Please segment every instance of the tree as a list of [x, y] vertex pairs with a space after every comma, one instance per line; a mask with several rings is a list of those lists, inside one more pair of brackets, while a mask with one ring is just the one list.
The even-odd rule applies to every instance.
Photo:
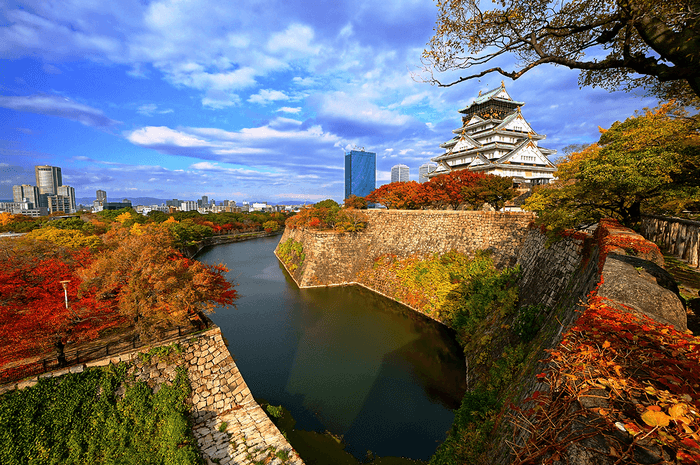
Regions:
[[367, 202], [364, 197], [359, 197], [355, 195], [352, 195], [346, 199], [345, 198], [344, 205], [346, 208], [365, 209], [367, 208]]
[[484, 178], [484, 174], [465, 169], [463, 170], [454, 170], [448, 173], [438, 175], [433, 177], [426, 183], [422, 184], [420, 203], [424, 205], [434, 205], [440, 207], [448, 206], [454, 209], [467, 200], [465, 193], [470, 188], [474, 187]]
[[[616, 88], [622, 85], [626, 90], [642, 86], [652, 93], [665, 98], [691, 96], [697, 104], [700, 93], [700, 10], [697, 0], [587, 0], [539, 1], [499, 0], [492, 9], [484, 11], [480, 0], [438, 0], [438, 16], [435, 34], [423, 54], [424, 65], [431, 74], [430, 81], [442, 86], [448, 86], [495, 72], [515, 80], [534, 67], [548, 63], [581, 70], [580, 84]], [[455, 69], [468, 70], [474, 73], [445, 84], [432, 77], [432, 69], [443, 71]], [[504, 54], [512, 54], [518, 59], [519, 67], [511, 71], [496, 66], [481, 70], [484, 65], [501, 61]]]
[[319, 208], [324, 208], [339, 207], [339, 204], [335, 201], [331, 199], [327, 199], [314, 204], [314, 207]]
[[267, 232], [275, 232], [279, 230], [280, 226], [278, 222], [273, 220], [271, 220], [262, 224], [263, 229]]
[[581, 151], [570, 153], [558, 166], [555, 183], [537, 190], [525, 203], [524, 208], [538, 213], [538, 221], [554, 231], [592, 224], [604, 217], [614, 217], [630, 228], [640, 222], [642, 213], [678, 213], [688, 205], [700, 201], [700, 122], [699, 116], [690, 117], [678, 104], [668, 103], [629, 118], [623, 122], [615, 122], [608, 131], [602, 129], [599, 143], [590, 145]]
[[77, 272], [83, 281], [81, 285], [83, 292], [94, 293], [100, 301], [116, 301], [120, 313], [133, 321], [139, 333], [148, 336], [173, 325], [182, 324], [199, 317], [200, 312], [211, 313], [217, 305], [231, 305], [237, 294], [225, 277], [226, 267], [222, 265], [208, 265], [184, 257], [174, 248], [175, 242], [168, 228], [155, 225], [140, 226], [141, 234], [131, 234], [129, 230], [123, 227], [111, 229], [103, 238], [109, 249], [98, 256], [90, 266]]
[[[112, 302], [98, 302], [93, 293], [85, 292], [80, 299], [76, 299], [80, 280], [76, 274], [76, 268], [91, 263], [92, 255], [88, 249], [72, 249], [44, 241], [38, 241], [26, 237], [19, 239], [0, 239], [0, 368], [10, 362], [16, 362], [28, 357], [46, 356], [54, 347], [62, 349], [69, 339], [73, 342], [98, 338], [101, 333], [124, 323], [124, 319], [116, 311]], [[61, 281], [66, 281], [70, 305], [70, 310], [65, 307], [63, 287]]]
[[495, 210], [499, 210], [504, 207], [505, 203], [515, 197], [517, 193], [513, 186], [513, 178], [487, 174], [476, 182], [467, 186], [462, 188], [462, 192], [465, 201], [475, 208], [477, 208], [485, 202], [490, 204]]
[[87, 247], [94, 250], [100, 247], [102, 243], [99, 237], [91, 234], [85, 234], [79, 230], [71, 229], [61, 229], [54, 227], [51, 223], [41, 228], [35, 229], [26, 235], [26, 237], [38, 240], [47, 241], [65, 247], [76, 249]]
[[419, 198], [418, 194], [422, 185], [414, 181], [407, 182], [395, 182], [383, 185], [373, 191], [365, 197], [366, 201], [374, 203], [379, 203], [385, 206], [389, 209], [414, 209], [419, 208]]

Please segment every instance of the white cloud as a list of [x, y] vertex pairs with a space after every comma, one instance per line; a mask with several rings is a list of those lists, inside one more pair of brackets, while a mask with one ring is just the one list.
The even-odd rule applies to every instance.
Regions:
[[412, 117], [393, 111], [383, 109], [366, 99], [362, 99], [355, 95], [351, 95], [342, 91], [336, 91], [323, 96], [319, 110], [319, 114], [326, 117], [331, 117], [362, 122], [363, 123], [375, 123], [384, 126], [401, 126], [413, 121]]
[[310, 55], [314, 55], [318, 53], [321, 48], [317, 45], [312, 45], [314, 37], [314, 31], [310, 26], [299, 24], [291, 24], [285, 31], [278, 33], [273, 33], [267, 43], [267, 49], [273, 53], [280, 52], [285, 52], [293, 54], [297, 56]]
[[175, 111], [171, 109], [158, 110], [158, 105], [154, 104], [145, 104], [137, 107], [137, 113], [146, 116], [152, 116], [155, 114], [165, 114], [172, 113]]
[[173, 130], [167, 127], [151, 127], [153, 126], [135, 130], [127, 135], [127, 139], [136, 145], [147, 146], [172, 145], [180, 147], [205, 147], [211, 145], [203, 140], [182, 132]]
[[276, 101], [285, 100], [289, 100], [289, 97], [283, 92], [276, 90], [261, 89], [258, 93], [250, 96], [248, 102], [266, 105], [272, 102]]
[[120, 123], [112, 120], [104, 115], [102, 111], [73, 101], [64, 97], [53, 95], [31, 95], [29, 96], [0, 96], [0, 107], [11, 109], [17, 111], [27, 112], [59, 117], [77, 121], [87, 126], [107, 128]]
[[282, 107], [277, 110], [277, 112], [284, 112], [294, 114], [299, 114], [303, 108], [299, 107]]

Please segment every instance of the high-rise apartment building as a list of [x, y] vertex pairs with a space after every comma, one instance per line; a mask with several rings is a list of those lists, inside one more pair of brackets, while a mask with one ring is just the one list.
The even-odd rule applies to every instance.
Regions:
[[36, 185], [38, 188], [40, 194], [54, 195], [58, 195], [58, 187], [62, 185], [61, 167], [57, 167], [42, 165], [37, 165], [35, 168]]
[[399, 164], [393, 166], [391, 170], [391, 182], [405, 182], [409, 181], [409, 172], [410, 170], [408, 166], [403, 164]]
[[75, 195], [75, 189], [70, 186], [63, 185], [58, 187], [58, 195], [67, 198], [69, 201], [70, 209], [64, 213], [75, 213], [77, 209]]
[[428, 181], [429, 179], [429, 173], [431, 173], [436, 170], [437, 166], [436, 164], [432, 163], [425, 163], [419, 167], [419, 183], [423, 183]]
[[39, 208], [41, 203], [39, 191], [37, 187], [30, 185], [25, 184], [21, 185], [17, 185], [13, 186], [13, 202], [27, 202], [30, 204], [29, 208], [34, 209]]
[[376, 181], [376, 153], [354, 150], [345, 154], [345, 198], [355, 195], [363, 198], [375, 189]]
[[96, 193], [96, 198], [100, 203], [104, 203], [106, 200], [107, 199], [107, 195], [106, 191], [102, 190], [97, 190]]
[[48, 210], [49, 214], [60, 212], [67, 213], [73, 213], [69, 210], [71, 209], [70, 199], [61, 195], [52, 195], [48, 197]]

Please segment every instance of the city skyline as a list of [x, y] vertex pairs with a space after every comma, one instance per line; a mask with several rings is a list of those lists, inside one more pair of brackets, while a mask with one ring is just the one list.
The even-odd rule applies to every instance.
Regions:
[[[0, 199], [12, 199], [12, 185], [34, 184], [34, 165], [61, 166], [64, 183], [74, 187], [76, 198], [92, 197], [99, 188], [116, 198], [142, 197], [169, 198], [261, 199], [273, 202], [342, 200], [344, 192], [344, 154], [358, 146], [377, 153], [377, 185], [389, 182], [391, 166], [401, 163], [411, 167], [411, 180], [418, 180], [418, 167], [444, 151], [439, 146], [460, 122], [455, 115], [481, 92], [499, 87], [502, 77], [488, 76], [448, 88], [433, 87], [421, 81], [421, 52], [432, 35], [437, 11], [433, 2], [392, 1], [364, 4], [346, 1], [313, 5], [296, 1], [239, 2], [233, 6], [208, 1], [98, 2], [68, 0], [60, 7], [46, 2], [20, 1], [0, 6], [0, 49]], [[599, 88], [578, 88], [578, 72], [547, 65], [506, 83], [510, 93], [526, 103], [521, 112], [546, 137], [545, 145], [560, 152], [568, 144], [591, 143], [599, 139], [598, 126], [606, 127], [657, 101], [625, 93], [611, 93]], [[512, 57], [497, 64], [512, 68]]]

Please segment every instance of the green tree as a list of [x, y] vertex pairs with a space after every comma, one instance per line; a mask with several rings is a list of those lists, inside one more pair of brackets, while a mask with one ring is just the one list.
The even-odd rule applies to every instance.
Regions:
[[475, 183], [462, 188], [462, 192], [465, 201], [475, 208], [479, 207], [485, 202], [489, 203], [494, 209], [499, 210], [504, 207], [505, 203], [515, 197], [517, 193], [513, 186], [513, 178], [494, 175], [486, 175]]
[[326, 199], [315, 204], [314, 207], [319, 208], [326, 208], [339, 207], [339, 204], [335, 201], [331, 199]]
[[537, 190], [525, 203], [524, 208], [538, 213], [538, 222], [546, 225], [552, 231], [592, 224], [604, 217], [614, 217], [630, 228], [640, 222], [642, 213], [678, 213], [688, 205], [700, 200], [700, 120], [697, 115], [690, 117], [678, 104], [668, 103], [629, 118], [623, 122], [615, 122], [608, 131], [602, 129], [599, 143], [593, 144], [578, 152], [571, 152], [559, 165], [555, 175], [558, 179], [555, 183]]
[[[642, 87], [657, 96], [682, 98], [689, 97], [698, 104], [700, 92], [700, 11], [697, 0], [670, 0], [664, 1], [642, 0], [587, 0], [539, 1], [503, 0], [496, 2], [488, 9], [478, 0], [437, 0], [438, 17], [434, 35], [423, 54], [424, 65], [431, 76], [430, 81], [443, 87], [496, 72], [515, 80], [534, 67], [548, 63], [581, 70], [580, 84], [625, 89]], [[432, 76], [433, 70], [444, 71], [455, 69], [466, 70], [472, 73], [444, 85]], [[483, 69], [493, 62], [502, 61], [504, 54], [511, 54], [519, 61], [516, 69], [509, 71], [497, 65]]]

